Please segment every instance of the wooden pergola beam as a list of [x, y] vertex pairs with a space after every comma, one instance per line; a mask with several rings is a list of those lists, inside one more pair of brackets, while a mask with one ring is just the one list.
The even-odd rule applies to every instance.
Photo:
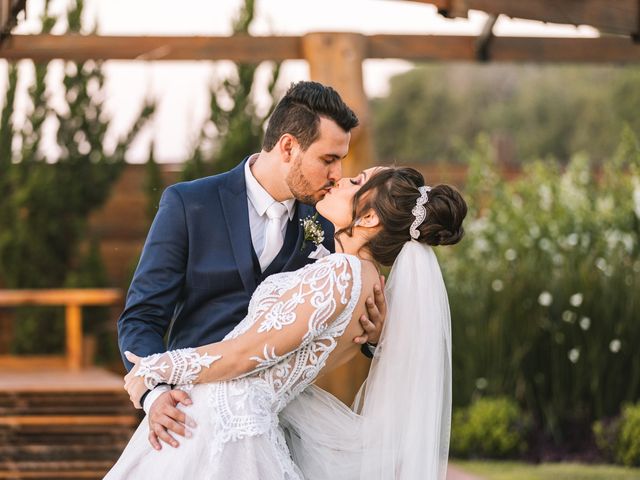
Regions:
[[59, 59], [82, 61], [91, 59], [96, 60], [215, 60], [226, 59], [241, 62], [259, 62], [265, 60], [273, 60], [280, 61], [292, 58], [302, 58], [300, 37], [288, 37], [214, 36], [210, 37], [194, 36], [110, 36], [65, 34], [67, 35], [13, 35], [0, 46], [0, 57], [12, 60], [27, 58], [38, 62]]
[[[55, 59], [64, 59], [76, 61], [99, 60], [226, 60], [253, 63], [271, 60], [305, 59], [302, 46], [304, 37], [167, 37], [163, 36], [147, 37], [129, 37], [58, 35], [13, 35], [0, 46], [0, 57], [10, 60], [31, 59], [37, 62], [44, 62]], [[623, 37], [579, 38], [522, 37], [493, 37], [486, 53], [486, 60], [499, 62], [640, 63], [640, 46]], [[395, 58], [416, 61], [475, 61], [478, 57], [478, 38], [473, 36], [387, 35], [363, 36], [366, 41], [365, 58]]]
[[468, 9], [479, 10], [495, 15], [504, 14], [511, 17], [563, 24], [582, 25], [590, 25], [604, 32], [632, 35], [640, 34], [640, 0], [528, 0], [524, 1], [504, 0], [411, 0], [416, 2], [432, 4], [436, 6], [441, 14], [448, 17], [466, 17]]

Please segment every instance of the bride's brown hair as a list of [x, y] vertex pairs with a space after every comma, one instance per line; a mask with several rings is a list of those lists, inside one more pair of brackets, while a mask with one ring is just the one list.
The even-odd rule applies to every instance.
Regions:
[[[380, 170], [373, 175], [354, 196], [351, 224], [335, 233], [335, 239], [339, 242], [338, 236], [344, 232], [351, 237], [357, 219], [371, 209], [378, 215], [382, 229], [363, 246], [370, 252], [374, 260], [383, 265], [388, 266], [392, 265], [405, 243], [411, 239], [409, 229], [415, 218], [412, 212], [420, 195], [418, 187], [426, 185], [422, 174], [413, 168], [405, 167], [388, 167]], [[428, 201], [424, 206], [426, 210], [426, 218], [418, 228], [420, 234], [417, 241], [431, 245], [452, 245], [458, 243], [464, 235], [463, 221], [467, 213], [467, 205], [458, 191], [449, 185], [442, 184], [433, 187], [428, 194]]]

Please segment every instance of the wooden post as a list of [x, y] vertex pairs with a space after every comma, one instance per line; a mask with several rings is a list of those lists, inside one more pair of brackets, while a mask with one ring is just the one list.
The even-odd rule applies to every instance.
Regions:
[[376, 162], [371, 133], [371, 118], [367, 99], [363, 85], [362, 61], [367, 58], [368, 42], [366, 37], [360, 34], [348, 33], [312, 33], [304, 36], [302, 40], [303, 54], [309, 65], [311, 79], [332, 87], [338, 91], [344, 100], [356, 113], [360, 121], [360, 126], [352, 131], [349, 154], [343, 163], [343, 176], [355, 175], [363, 169], [375, 164]]
[[[368, 52], [368, 39], [361, 34], [347, 33], [312, 33], [304, 36], [302, 40], [303, 54], [309, 65], [311, 79], [332, 87], [338, 91], [343, 99], [356, 112], [361, 124], [352, 131], [349, 153], [343, 164], [343, 176], [351, 176], [376, 163], [371, 132], [371, 117], [369, 111], [368, 100], [364, 91], [363, 82], [362, 63]], [[352, 402], [369, 369], [369, 361], [361, 354], [317, 382], [320, 386], [328, 390], [348, 405]]]
[[67, 362], [70, 369], [79, 370], [82, 365], [82, 344], [83, 340], [82, 335], [82, 317], [81, 306], [77, 304], [68, 304], [65, 311], [66, 335]]

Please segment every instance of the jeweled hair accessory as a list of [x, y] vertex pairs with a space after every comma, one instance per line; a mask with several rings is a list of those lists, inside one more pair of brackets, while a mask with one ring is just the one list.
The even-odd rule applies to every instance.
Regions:
[[412, 212], [415, 218], [410, 228], [410, 236], [414, 239], [418, 240], [420, 233], [417, 229], [424, 221], [426, 217], [426, 209], [424, 206], [428, 201], [428, 192], [432, 190], [430, 186], [419, 186], [420, 196], [416, 201], [416, 206], [413, 207]]

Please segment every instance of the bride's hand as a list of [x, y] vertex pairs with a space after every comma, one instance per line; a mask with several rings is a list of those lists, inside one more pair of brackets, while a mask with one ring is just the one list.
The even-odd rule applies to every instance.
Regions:
[[139, 365], [141, 358], [130, 352], [125, 352], [125, 355], [128, 360], [134, 364], [133, 368], [129, 372], [124, 378], [125, 382], [124, 387], [128, 394], [135, 408], [140, 409], [142, 408], [140, 401], [141, 397], [147, 390], [143, 377], [136, 377], [135, 374], [139, 368]]
[[384, 293], [385, 281], [385, 277], [380, 275], [380, 284], [374, 286], [374, 298], [368, 297], [365, 303], [368, 316], [363, 314], [360, 319], [360, 323], [364, 331], [362, 335], [353, 339], [354, 343], [361, 344], [368, 343], [375, 346], [379, 341], [384, 323], [386, 319], [387, 309], [386, 301]]

